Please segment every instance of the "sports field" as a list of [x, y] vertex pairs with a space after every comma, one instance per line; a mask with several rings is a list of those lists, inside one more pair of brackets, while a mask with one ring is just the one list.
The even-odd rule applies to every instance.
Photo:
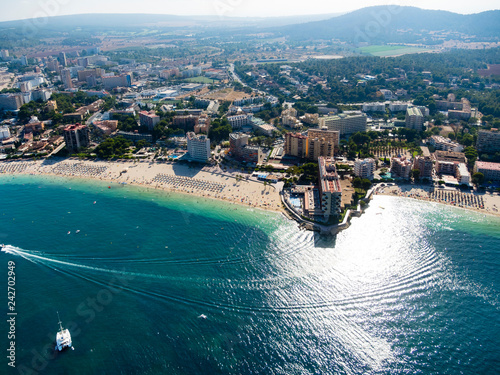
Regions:
[[184, 80], [184, 81], [192, 83], [195, 83], [210, 84], [218, 81], [216, 80], [214, 80], [204, 76], [200, 76], [198, 77], [193, 77], [185, 79]]

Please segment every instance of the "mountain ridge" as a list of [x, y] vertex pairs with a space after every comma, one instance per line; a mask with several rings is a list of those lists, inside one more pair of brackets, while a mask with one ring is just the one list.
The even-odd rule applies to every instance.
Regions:
[[[408, 39], [412, 42], [418, 42], [422, 37], [421, 33], [426, 33], [440, 31], [473, 35], [479, 37], [499, 39], [500, 35], [500, 10], [496, 10], [466, 15], [445, 11], [427, 10], [414, 7], [390, 6], [376, 6], [361, 9], [327, 20], [305, 23], [300, 25], [288, 26], [272, 29], [277, 33], [288, 36], [292, 39], [300, 40], [315, 39], [339, 39], [345, 41], [357, 43], [365, 42], [371, 44], [403, 41], [399, 39]], [[414, 36], [408, 35], [401, 37], [411, 32]]]

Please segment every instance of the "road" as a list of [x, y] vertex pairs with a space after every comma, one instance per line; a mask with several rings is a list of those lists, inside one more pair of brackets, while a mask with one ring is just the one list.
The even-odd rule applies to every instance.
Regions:
[[234, 64], [231, 63], [229, 66], [229, 71], [231, 75], [236, 82], [238, 82], [244, 86], [248, 86], [248, 85], [241, 81], [241, 80], [236, 74], [234, 71]]
[[86, 122], [86, 126], [87, 125], [93, 124], [91, 123], [98, 117], [102, 116], [102, 113], [101, 112], [97, 112], [95, 113], [90, 117], [89, 118]]

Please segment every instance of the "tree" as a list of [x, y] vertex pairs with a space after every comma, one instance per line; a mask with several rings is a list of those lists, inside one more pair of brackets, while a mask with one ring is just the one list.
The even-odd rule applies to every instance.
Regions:
[[478, 155], [477, 152], [477, 151], [473, 146], [469, 146], [464, 149], [464, 153], [468, 161], [469, 166], [472, 166], [476, 160]]
[[211, 142], [218, 143], [229, 138], [229, 134], [232, 132], [232, 128], [227, 119], [228, 118], [224, 118], [220, 120], [214, 120], [211, 125], [209, 132], [209, 137]]
[[353, 135], [350, 138], [357, 146], [369, 143], [371, 139], [369, 135], [366, 133], [358, 132]]
[[420, 170], [418, 169], [412, 169], [411, 173], [411, 177], [412, 176], [414, 180], [419, 180], [420, 176]]
[[371, 187], [372, 184], [370, 180], [366, 179], [362, 179], [361, 184], [362, 189], [367, 190]]
[[362, 186], [362, 179], [360, 177], [356, 177], [352, 180], [352, 184], [354, 188], [361, 188]]
[[116, 138], [109, 138], [104, 141], [95, 149], [95, 153], [101, 158], [110, 158], [114, 156], [121, 156], [126, 153], [127, 149], [131, 146], [131, 142], [127, 140], [122, 137], [118, 137]]
[[472, 175], [472, 182], [477, 185], [481, 185], [483, 183], [485, 178], [483, 173], [479, 172], [477, 172]]

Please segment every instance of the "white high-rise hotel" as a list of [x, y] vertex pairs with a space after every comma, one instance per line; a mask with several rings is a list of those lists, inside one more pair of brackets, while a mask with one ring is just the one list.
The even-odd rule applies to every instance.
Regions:
[[210, 139], [205, 135], [197, 135], [193, 132], [189, 132], [186, 134], [187, 142], [187, 146], [190, 157], [194, 160], [202, 162], [206, 162], [210, 157], [211, 154], [210, 149]]

